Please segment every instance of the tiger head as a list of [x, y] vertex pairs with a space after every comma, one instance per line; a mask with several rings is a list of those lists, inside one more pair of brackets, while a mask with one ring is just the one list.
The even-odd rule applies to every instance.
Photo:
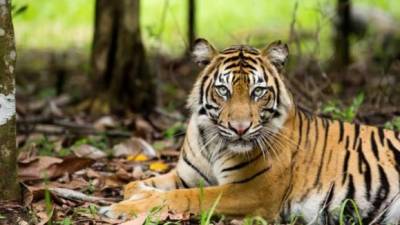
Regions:
[[192, 54], [195, 63], [203, 68], [188, 100], [188, 105], [196, 119], [198, 126], [206, 130], [206, 134], [209, 138], [218, 139], [228, 149], [234, 152], [246, 152], [253, 149], [267, 138], [280, 130], [285, 122], [293, 105], [292, 99], [284, 84], [280, 74], [288, 56], [288, 46], [279, 41], [275, 42], [260, 50], [246, 45], [233, 46], [220, 52], [204, 39], [198, 39], [194, 45]]

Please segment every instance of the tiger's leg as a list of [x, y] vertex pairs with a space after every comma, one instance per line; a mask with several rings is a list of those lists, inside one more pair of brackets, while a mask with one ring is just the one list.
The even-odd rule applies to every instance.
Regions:
[[132, 216], [139, 213], [147, 212], [156, 207], [161, 207], [161, 209], [180, 213], [188, 213], [199, 214], [202, 209], [209, 210], [221, 194], [221, 197], [216, 208], [216, 212], [225, 215], [237, 216], [256, 215], [262, 216], [269, 220], [275, 220], [279, 214], [280, 205], [278, 205], [274, 195], [268, 196], [259, 191], [255, 191], [247, 184], [226, 184], [226, 185], [207, 187], [203, 189], [203, 197], [200, 198], [200, 188], [180, 189], [163, 192], [152, 191], [146, 192], [139, 198], [131, 198], [123, 201], [110, 207], [109, 215], [117, 216], [122, 215]]
[[169, 173], [151, 178], [144, 180], [131, 182], [124, 187], [124, 199], [128, 199], [129, 198], [136, 193], [143, 191], [149, 190], [153, 190], [166, 191], [181, 188], [182, 184], [178, 177], [175, 169], [174, 169], [169, 172]]

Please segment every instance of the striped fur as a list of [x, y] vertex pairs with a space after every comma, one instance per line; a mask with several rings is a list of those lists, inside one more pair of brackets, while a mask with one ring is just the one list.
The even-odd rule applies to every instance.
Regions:
[[[218, 212], [227, 215], [243, 216], [248, 215], [260, 215], [270, 221], [283, 222], [296, 215], [301, 217], [306, 224], [337, 224], [340, 204], [347, 199], [352, 199], [356, 202], [365, 223], [398, 224], [400, 219], [400, 133], [375, 127], [326, 119], [305, 112], [295, 106], [280, 74], [288, 53], [286, 46], [277, 41], [261, 51], [247, 46], [234, 46], [219, 53], [204, 40], [199, 40], [194, 47], [195, 62], [204, 67], [188, 100], [188, 105], [192, 112], [181, 154], [177, 167], [168, 174], [146, 180], [128, 184], [125, 189], [125, 200], [112, 206], [105, 212], [109, 215], [129, 214], [146, 211], [155, 206], [165, 204], [165, 208], [173, 211], [199, 213], [201, 208], [199, 197], [199, 182], [203, 181], [205, 186], [202, 207], [210, 207], [221, 192], [222, 198], [217, 208]], [[348, 214], [352, 213], [351, 207], [347, 207]], [[249, 127], [239, 127], [244, 124]]]

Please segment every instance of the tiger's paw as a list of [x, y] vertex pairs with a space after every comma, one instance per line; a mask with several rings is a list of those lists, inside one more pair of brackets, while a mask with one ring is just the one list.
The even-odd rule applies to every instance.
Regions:
[[141, 213], [147, 213], [155, 210], [160, 211], [166, 211], [167, 209], [165, 202], [164, 197], [161, 192], [157, 191], [149, 191], [145, 192], [134, 194], [127, 199], [120, 202], [107, 207], [103, 207], [99, 209], [99, 214], [106, 217], [116, 219], [120, 219], [130, 217], [132, 217]]

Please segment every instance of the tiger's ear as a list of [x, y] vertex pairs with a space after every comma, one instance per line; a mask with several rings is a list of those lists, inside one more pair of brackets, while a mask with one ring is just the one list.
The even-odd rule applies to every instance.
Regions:
[[286, 62], [288, 57], [289, 51], [287, 44], [283, 43], [279, 40], [274, 42], [273, 42], [266, 47], [262, 50], [262, 55], [268, 58], [269, 61], [276, 67], [278, 71], [281, 71]]
[[210, 63], [213, 57], [218, 53], [216, 49], [206, 40], [201, 38], [198, 38], [194, 43], [192, 53], [192, 57], [194, 62], [201, 67], [203, 67]]

